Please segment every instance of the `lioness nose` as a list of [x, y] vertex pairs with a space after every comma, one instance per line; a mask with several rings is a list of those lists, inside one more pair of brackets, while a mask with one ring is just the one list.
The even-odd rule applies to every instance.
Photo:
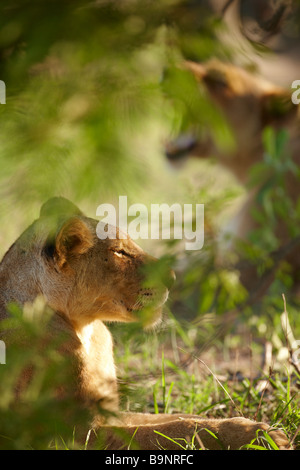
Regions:
[[163, 282], [165, 286], [169, 289], [171, 289], [173, 286], [175, 282], [176, 278], [175, 272], [173, 270], [169, 270], [163, 277]]

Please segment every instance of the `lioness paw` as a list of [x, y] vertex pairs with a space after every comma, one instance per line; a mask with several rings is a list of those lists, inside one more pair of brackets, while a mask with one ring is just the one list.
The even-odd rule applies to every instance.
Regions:
[[[280, 450], [287, 450], [291, 449], [291, 446], [289, 441], [283, 431], [276, 429], [272, 429], [272, 428], [265, 425], [264, 426], [268, 429], [264, 429], [268, 434]], [[263, 425], [263, 422], [259, 424]]]
[[251, 444], [263, 446], [267, 447], [267, 441], [264, 434], [265, 431], [271, 438], [279, 449], [290, 449], [291, 447], [286, 435], [280, 430], [275, 429], [265, 423], [252, 421], [246, 418], [238, 417], [239, 418], [226, 419], [219, 422], [219, 426], [218, 433], [220, 440], [226, 444], [226, 447], [233, 449], [239, 449]]

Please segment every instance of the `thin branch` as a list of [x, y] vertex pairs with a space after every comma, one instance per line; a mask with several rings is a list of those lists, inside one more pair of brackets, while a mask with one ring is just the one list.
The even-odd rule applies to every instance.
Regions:
[[[242, 412], [236, 404], [230, 395], [222, 384], [218, 378], [205, 362], [195, 355], [193, 354], [190, 355], [204, 366], [206, 367], [206, 368], [213, 377], [217, 382], [223, 390], [233, 405], [234, 407], [241, 416], [244, 416]], [[185, 353], [187, 352], [183, 349], [179, 347], [178, 349]]]

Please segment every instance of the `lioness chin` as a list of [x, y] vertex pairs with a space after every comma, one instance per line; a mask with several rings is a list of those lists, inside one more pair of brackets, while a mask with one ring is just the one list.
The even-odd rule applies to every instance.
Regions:
[[[6, 253], [0, 265], [0, 319], [9, 318], [7, 306], [13, 302], [23, 305], [34, 301], [37, 296], [42, 296], [54, 312], [52, 327], [63, 331], [68, 336], [63, 352], [73, 357], [81, 364], [76, 370], [75, 381], [78, 389], [74, 392], [80, 401], [89, 406], [100, 402], [102, 408], [114, 413], [114, 417], [104, 420], [103, 415], [96, 415], [92, 425], [95, 431], [99, 430], [105, 437], [105, 448], [118, 449], [124, 445], [124, 432], [130, 439], [134, 434], [134, 440], [140, 449], [155, 449], [159, 447], [178, 450], [175, 438], [191, 439], [196, 431], [202, 446], [211, 449], [220, 449], [219, 442], [226, 448], [237, 449], [255, 439], [258, 429], [269, 430], [268, 425], [241, 418], [210, 420], [191, 415], [161, 415], [122, 413], [118, 411], [118, 400], [117, 381], [113, 355], [113, 344], [110, 332], [104, 324], [108, 321], [131, 322], [139, 319], [139, 312], [145, 307], [153, 312], [152, 323], [158, 321], [170, 287], [175, 278], [172, 270], [164, 276], [164, 283], [144, 287], [145, 275], [142, 270], [150, 263], [155, 265], [156, 260], [148, 255], [128, 237], [120, 236], [117, 230], [117, 238], [101, 240], [96, 237], [97, 221], [87, 217], [67, 199], [53, 198], [43, 205], [39, 217], [19, 238]], [[270, 430], [270, 434], [279, 447], [286, 448], [289, 444], [282, 431]], [[214, 439], [207, 429], [216, 434], [219, 440]], [[172, 439], [164, 438], [155, 431]]]

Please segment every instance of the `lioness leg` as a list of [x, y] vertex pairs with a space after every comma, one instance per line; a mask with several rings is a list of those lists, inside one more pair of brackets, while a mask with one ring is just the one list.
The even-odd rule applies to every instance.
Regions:
[[[271, 430], [269, 426], [263, 423], [259, 423], [240, 417], [225, 419], [205, 419], [192, 415], [171, 415], [129, 414], [131, 413], [122, 415], [122, 421], [115, 426], [111, 427], [105, 426], [101, 428], [106, 435], [105, 440], [107, 449], [115, 450], [128, 447], [129, 441], [131, 446], [134, 442], [140, 449], [147, 450], [156, 450], [161, 448], [171, 450], [181, 450], [180, 445], [185, 447], [187, 443], [191, 443], [194, 436], [197, 434], [198, 438], [194, 438], [194, 444], [198, 447], [203, 447], [210, 450], [233, 449], [237, 449], [249, 443], [256, 438], [259, 430], [267, 431], [280, 449], [289, 448], [289, 443], [283, 431]], [[211, 431], [216, 437], [212, 436], [209, 431]]]

